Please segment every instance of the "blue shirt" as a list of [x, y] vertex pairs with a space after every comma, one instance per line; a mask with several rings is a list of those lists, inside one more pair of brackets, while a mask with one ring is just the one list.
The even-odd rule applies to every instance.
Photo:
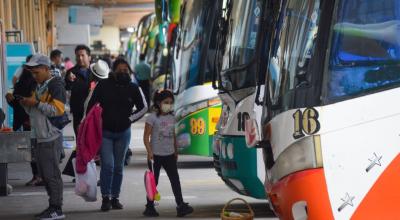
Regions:
[[135, 73], [137, 80], [141, 80], [139, 81], [146, 80], [150, 80], [151, 76], [151, 69], [149, 65], [143, 61], [140, 62], [140, 63], [135, 66]]

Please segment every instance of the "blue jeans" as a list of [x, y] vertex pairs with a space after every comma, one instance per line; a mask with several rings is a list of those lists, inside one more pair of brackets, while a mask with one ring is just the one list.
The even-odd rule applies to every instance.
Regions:
[[108, 196], [109, 197], [118, 198], [119, 196], [122, 183], [123, 175], [123, 171], [125, 156], [129, 146], [131, 135], [131, 129], [129, 128], [122, 132], [117, 133], [103, 130], [103, 135], [101, 149], [101, 162], [100, 183], [102, 196], [104, 197]]

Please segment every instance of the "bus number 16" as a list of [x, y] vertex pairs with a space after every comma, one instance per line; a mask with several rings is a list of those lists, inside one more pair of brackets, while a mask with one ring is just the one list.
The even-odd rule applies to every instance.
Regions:
[[320, 123], [318, 120], [319, 115], [317, 111], [313, 108], [307, 108], [302, 112], [301, 110], [297, 110], [293, 115], [294, 121], [294, 132], [293, 137], [296, 139], [300, 138], [305, 136], [305, 134], [310, 135], [312, 135], [316, 133], [320, 130]]

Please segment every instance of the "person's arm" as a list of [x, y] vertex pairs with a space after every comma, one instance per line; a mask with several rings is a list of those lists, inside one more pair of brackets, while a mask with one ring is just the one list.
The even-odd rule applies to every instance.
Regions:
[[151, 145], [150, 141], [152, 130], [152, 125], [146, 122], [145, 125], [143, 137], [143, 140], [147, 153], [148, 156], [147, 157], [148, 160], [153, 160], [154, 155], [153, 154]]
[[65, 86], [66, 90], [71, 90], [73, 82], [77, 79], [76, 78], [75, 74], [71, 71], [75, 68], [70, 69], [72, 70], [67, 71], [67, 72], [64, 79], [65, 81]]
[[135, 101], [135, 105], [136, 109], [132, 114], [130, 117], [131, 124], [132, 123], [133, 123], [140, 119], [140, 118], [144, 116], [148, 109], [148, 105], [145, 98], [144, 94], [141, 89], [137, 86], [133, 84], [133, 98]]
[[13, 76], [12, 81], [13, 86], [15, 86], [15, 85], [17, 82], [19, 78], [17, 76]]
[[14, 107], [16, 105], [16, 101], [14, 96], [13, 93], [9, 92], [8, 92], [5, 97], [8, 104], [12, 107]]
[[37, 108], [45, 115], [49, 117], [51, 117], [60, 116], [64, 114], [65, 110], [66, 96], [65, 87], [61, 80], [57, 80], [53, 79], [49, 84], [48, 86], [48, 90], [50, 98], [49, 102], [43, 102], [39, 101], [37, 105]]
[[174, 132], [174, 154], [177, 161], [178, 157], [178, 150], [177, 146], [176, 137], [175, 130]]

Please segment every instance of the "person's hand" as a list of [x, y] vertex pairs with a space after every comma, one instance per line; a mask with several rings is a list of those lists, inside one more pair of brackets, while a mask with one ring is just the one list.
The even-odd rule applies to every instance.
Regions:
[[37, 105], [38, 104], [38, 100], [35, 99], [37, 98], [32, 97], [28, 97], [30, 98], [23, 98], [20, 102], [21, 105], [29, 107], [33, 107]]
[[74, 82], [76, 79], [76, 75], [72, 73], [71, 72], [68, 76], [68, 80], [72, 82]]
[[147, 157], [148, 160], [151, 161], [154, 159], [154, 156], [152, 152], [148, 152]]
[[176, 160], [178, 160], [178, 152], [175, 152], [174, 155]]
[[5, 97], [6, 97], [7, 102], [9, 102], [9, 103], [13, 101], [14, 101], [15, 98], [12, 93], [7, 93]]

